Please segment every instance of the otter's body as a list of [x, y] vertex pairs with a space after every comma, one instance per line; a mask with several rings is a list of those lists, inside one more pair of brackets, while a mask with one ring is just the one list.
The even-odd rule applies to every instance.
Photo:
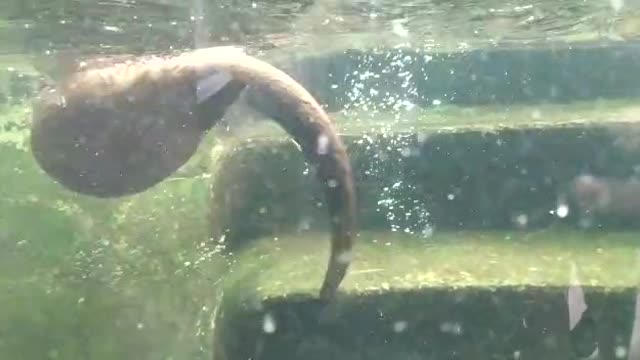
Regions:
[[620, 179], [600, 177], [589, 175], [582, 175], [575, 178], [572, 183], [572, 190], [580, 211], [585, 215], [592, 216], [612, 216], [620, 219], [631, 220], [637, 223], [640, 221], [640, 182], [636, 179]]
[[331, 258], [321, 292], [321, 298], [332, 299], [348, 268], [355, 226], [355, 193], [350, 163], [344, 146], [325, 111], [303, 87], [283, 72], [234, 48], [218, 47], [198, 50], [173, 57], [151, 57], [88, 68], [74, 73], [54, 88], [45, 90], [34, 106], [34, 118], [31, 141], [34, 156], [42, 168], [65, 187], [80, 193], [101, 197], [116, 197], [140, 192], [160, 182], [176, 170], [192, 156], [207, 130], [222, 118], [226, 110], [238, 97], [248, 85], [272, 102], [267, 114], [280, 124], [301, 147], [307, 159], [318, 168], [318, 175], [325, 188], [332, 227]]

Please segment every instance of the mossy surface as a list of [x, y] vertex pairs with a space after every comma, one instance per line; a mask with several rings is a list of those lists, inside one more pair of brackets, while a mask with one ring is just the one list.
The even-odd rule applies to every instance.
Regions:
[[[577, 227], [583, 226], [583, 220], [573, 202], [567, 218], [559, 218], [555, 213], [561, 198], [566, 197], [569, 184], [575, 177], [586, 173], [623, 179], [634, 176], [640, 149], [638, 138], [640, 127], [635, 119], [637, 108], [630, 102], [612, 101], [602, 103], [541, 107], [514, 107], [500, 114], [495, 108], [477, 109], [479, 117], [465, 116], [470, 109], [455, 108], [443, 111], [436, 125], [431, 125], [427, 115], [388, 126], [371, 119], [354, 117], [349, 124], [338, 122], [341, 128], [361, 129], [343, 135], [354, 171], [358, 199], [360, 226], [366, 229], [430, 232], [431, 228], [448, 229], [540, 229], [559, 223]], [[212, 209], [217, 223], [211, 228], [215, 237], [225, 233], [231, 244], [245, 243], [256, 237], [307, 228], [326, 229], [326, 217], [321, 187], [297, 146], [284, 133], [256, 128], [246, 139], [233, 138], [221, 140], [227, 149], [212, 164], [212, 194]], [[590, 224], [591, 228], [616, 229], [638, 226], [634, 219], [602, 216]], [[539, 122], [531, 120], [544, 113]], [[503, 120], [490, 123], [492, 117]]]
[[[479, 105], [471, 107], [451, 105], [443, 105], [428, 107], [401, 107], [397, 109], [375, 110], [364, 108], [331, 112], [330, 116], [335, 123], [340, 133], [345, 136], [360, 136], [364, 134], [374, 134], [425, 133], [462, 132], [474, 130], [492, 132], [508, 129], [520, 129], [581, 127], [593, 125], [606, 125], [625, 128], [640, 121], [640, 108], [636, 99], [616, 99], [612, 100], [578, 101], [565, 104], [544, 103], [532, 105], [528, 104], [496, 105]], [[244, 138], [256, 139], [261, 138], [276, 139], [285, 137], [286, 133], [276, 124], [268, 119], [259, 123], [244, 127], [237, 131]]]
[[30, 152], [28, 140], [29, 108], [24, 105], [4, 108], [0, 120], [0, 184], [0, 281], [0, 357], [10, 359], [146, 359], [173, 358], [210, 359], [210, 318], [216, 303], [216, 285], [225, 272], [227, 261], [221, 253], [223, 245], [209, 238], [208, 177], [190, 172], [179, 174], [138, 195], [110, 200], [87, 197], [69, 192], [41, 171]]
[[[241, 221], [245, 229], [251, 229], [265, 216], [281, 217], [285, 225], [274, 229], [272, 221], [263, 226], [275, 234], [289, 233], [293, 229], [323, 226], [326, 218], [319, 193], [307, 190], [318, 186], [311, 170], [304, 175], [306, 164], [294, 145], [280, 136], [253, 141], [253, 145], [241, 144], [233, 150], [229, 141], [217, 142], [215, 136], [208, 137], [195, 157], [174, 176], [142, 194], [114, 200], [93, 199], [68, 192], [43, 173], [34, 161], [28, 147], [28, 106], [4, 107], [1, 160], [5, 165], [0, 172], [2, 217], [0, 238], [6, 249], [3, 254], [0, 306], [8, 311], [0, 313], [1, 354], [18, 354], [25, 359], [60, 358], [71, 359], [129, 357], [154, 359], [160, 356], [210, 358], [210, 322], [217, 304], [216, 286], [224, 275], [231, 258], [220, 253], [225, 244], [210, 233], [210, 223], [226, 219], [213, 213], [210, 191], [219, 199], [235, 196], [233, 191], [217, 191], [215, 184], [222, 180], [244, 187], [237, 177], [249, 170], [254, 172], [244, 196], [263, 204], [250, 203], [247, 208], [256, 215], [251, 217], [236, 212], [226, 213]], [[247, 280], [240, 291], [248, 295], [255, 290], [273, 296], [301, 292], [314, 296], [323, 274], [328, 247], [327, 233], [302, 233], [282, 248], [283, 259], [276, 261], [287, 269], [260, 265], [273, 255], [254, 256], [270, 244], [246, 248], [234, 261], [237, 265], [228, 281], [233, 282], [237, 275]], [[380, 277], [386, 272], [376, 271], [385, 261], [410, 263], [411, 258], [396, 259], [381, 257], [354, 264], [354, 272], [345, 283], [345, 289], [364, 290], [368, 297], [394, 293], [394, 286], [401, 285], [396, 291], [410, 290], [422, 281], [429, 284], [428, 289], [438, 289], [432, 274], [427, 271], [409, 275], [409, 267], [386, 280]], [[368, 148], [365, 137], [345, 137], [355, 158], [366, 158], [389, 146], [399, 149], [405, 148], [399, 140], [411, 135], [389, 136], [380, 131], [377, 145]], [[373, 157], [374, 161], [360, 173], [359, 184], [381, 194], [386, 182], [367, 184], [367, 179], [377, 179], [385, 174], [398, 174], [404, 163], [395, 161], [381, 162], [382, 157]], [[479, 280], [470, 269], [456, 268], [442, 282], [473, 288], [470, 282]], [[290, 219], [290, 200], [310, 210], [300, 219]], [[535, 278], [536, 273], [523, 267], [515, 279]], [[315, 272], [306, 279], [300, 278], [299, 266], [307, 266]], [[560, 280], [566, 268], [551, 261], [546, 266], [556, 269]], [[277, 284], [252, 287], [258, 279], [269, 279]], [[374, 219], [384, 219], [388, 213], [373, 209]], [[307, 257], [293, 256], [295, 243]], [[358, 247], [358, 260], [370, 250]], [[400, 150], [385, 156], [404, 158]], [[589, 275], [599, 270], [583, 264]], [[363, 198], [364, 205], [371, 201], [377, 204], [378, 198]], [[245, 170], [227, 166], [231, 160]], [[515, 280], [507, 277], [502, 285], [508, 286]], [[352, 145], [364, 140], [360, 151]], [[443, 262], [448, 258], [442, 249], [439, 253]], [[389, 223], [383, 222], [378, 225], [388, 231]], [[253, 191], [262, 192], [263, 197], [253, 197]], [[290, 191], [306, 196], [292, 198]], [[289, 172], [269, 172], [287, 167]], [[441, 164], [453, 163], [444, 156]], [[261, 229], [254, 234], [258, 237], [266, 233]], [[465, 271], [471, 277], [463, 284]], [[213, 157], [215, 166], [206, 169]], [[265, 187], [265, 180], [272, 177], [270, 185]], [[460, 133], [444, 130], [443, 135]], [[234, 180], [224, 176], [236, 173]], [[496, 276], [492, 284], [501, 285]], [[388, 198], [403, 198], [399, 193]], [[574, 246], [580, 245], [577, 234]], [[496, 265], [490, 269], [507, 269]], [[379, 251], [390, 247], [379, 245]]]
[[[228, 151], [215, 159], [212, 192], [218, 195], [212, 204], [218, 223], [217, 234], [224, 233], [231, 246], [240, 245], [233, 258], [234, 265], [224, 282], [224, 298], [216, 319], [215, 344], [216, 359], [259, 357], [265, 359], [294, 359], [325, 358], [358, 359], [419, 358], [570, 359], [581, 345], [589, 351], [596, 335], [606, 359], [628, 346], [637, 284], [637, 232], [605, 221], [592, 224], [603, 231], [579, 231], [573, 207], [567, 220], [556, 216], [558, 196], [573, 177], [589, 170], [599, 175], [630, 176], [638, 155], [636, 106], [626, 100], [566, 105], [497, 107], [418, 109], [417, 116], [384, 121], [385, 115], [353, 114], [347, 122], [337, 116], [356, 174], [362, 232], [356, 242], [354, 263], [342, 287], [335, 322], [323, 325], [316, 322], [322, 307], [315, 299], [326, 268], [329, 244], [326, 216], [320, 187], [296, 146], [274, 125], [254, 128], [249, 140], [231, 139]], [[581, 328], [569, 333], [566, 291], [575, 280], [584, 286], [590, 311], [596, 314], [598, 328]]]
[[[387, 232], [364, 232], [359, 235], [355, 247], [353, 264], [342, 290], [351, 295], [424, 288], [507, 287], [560, 287], [569, 285], [572, 264], [576, 266], [583, 285], [608, 289], [624, 289], [636, 286], [640, 280], [640, 272], [632, 271], [637, 265], [637, 232], [595, 233], [557, 229], [533, 232], [437, 232], [427, 237]], [[329, 245], [327, 233], [303, 233], [259, 240], [249, 249], [238, 254], [233, 261], [237, 264], [226, 281], [243, 288], [250, 284], [262, 298], [297, 293], [315, 293], [324, 273]]]
[[[588, 53], [595, 56], [581, 67], [590, 78], [570, 70], [584, 58], [579, 56], [540, 67], [545, 61], [525, 61], [539, 52], [523, 49], [513, 62], [483, 61], [482, 56], [513, 54], [499, 51], [458, 52], [460, 43], [447, 35], [446, 44], [427, 51], [438, 59], [424, 68], [412, 67], [417, 79], [425, 69], [436, 79], [423, 78], [410, 89], [425, 91], [415, 99], [423, 108], [401, 101], [384, 107], [385, 89], [403, 89], [405, 65], [396, 66], [379, 81], [348, 83], [366, 71], [386, 71], [387, 63], [375, 66], [381, 58], [412, 51], [370, 51], [372, 47], [397, 45], [397, 37], [380, 40], [380, 33], [355, 36], [351, 34], [327, 37], [320, 55], [328, 64], [347, 47], [361, 47], [360, 73], [353, 73], [327, 99], [345, 107], [346, 111], [333, 114], [356, 162], [364, 231], [357, 244], [354, 266], [344, 285], [341, 322], [318, 333], [299, 331], [297, 315], [311, 319], [318, 303], [304, 300], [315, 294], [324, 274], [328, 247], [327, 233], [308, 230], [324, 226], [326, 217], [315, 179], [297, 150], [271, 122], [242, 131], [242, 138], [267, 138], [238, 145], [209, 136], [193, 159], [169, 179], [139, 195], [105, 201], [71, 194], [45, 175], [35, 163], [28, 147], [29, 105], [19, 103], [33, 94], [38, 75], [29, 62], [51, 76], [56, 70], [50, 56], [0, 56], [0, 246], [0, 359], [211, 359], [211, 321], [219, 304], [217, 286], [224, 282], [226, 299], [235, 300], [254, 295], [277, 314], [292, 313], [293, 326], [262, 343], [264, 312], [229, 312], [229, 300], [219, 311], [231, 322], [222, 330], [238, 333], [249, 359], [262, 344], [263, 359], [320, 358], [459, 358], [461, 353], [477, 359], [483, 348], [494, 358], [512, 358], [547, 329], [548, 319], [560, 319], [572, 260], [598, 300], [610, 289], [615, 301], [607, 319], [624, 319], [613, 328], [625, 337], [632, 311], [630, 286], [635, 285], [634, 233], [544, 232], [440, 232], [440, 228], [509, 225], [513, 214], [529, 213], [530, 227], [547, 225], [554, 187], [541, 186], [549, 173], [559, 183], [584, 169], [626, 177], [637, 161], [635, 124], [639, 110], [632, 100], [590, 101], [565, 105], [486, 105], [469, 108], [443, 104], [453, 99], [463, 104], [498, 101], [532, 99], [525, 89], [548, 100], [637, 94], [636, 62], [605, 47]], [[0, 22], [6, 51], [54, 52], [72, 43], [83, 52], [134, 52], [187, 47], [193, 41], [189, 5], [168, 6], [98, 7], [91, 1], [69, 7], [56, 0], [5, 12], [13, 19]], [[254, 246], [233, 250], [234, 256], [223, 255], [222, 249], [229, 242], [262, 238]], [[229, 21], [238, 20], [217, 8], [212, 25], [225, 33]], [[513, 348], [496, 348], [493, 333], [505, 341], [513, 331], [520, 335]], [[348, 103], [356, 85], [379, 91], [377, 96], [365, 96]], [[481, 86], [471, 87], [466, 80], [478, 68], [486, 77]], [[412, 156], [427, 137], [426, 165]], [[425, 221], [437, 224], [433, 236], [396, 235], [404, 231], [427, 235], [432, 230]], [[217, 351], [234, 350], [227, 338], [218, 341]], [[334, 85], [317, 81], [330, 73], [315, 68], [313, 83]], [[506, 189], [506, 197], [483, 197]], [[566, 93], [549, 91], [552, 84]], [[85, 22], [87, 13], [98, 22]], [[451, 25], [448, 15], [440, 21]], [[310, 53], [310, 47], [294, 49]]]
[[[228, 280], [225, 294], [231, 299], [235, 288], [245, 295], [257, 292], [278, 302], [278, 296], [300, 293], [313, 296], [322, 280], [328, 248], [327, 233], [300, 232], [293, 241], [282, 239], [281, 258], [273, 257], [271, 239], [278, 234], [325, 226], [326, 217], [315, 179], [295, 145], [277, 132], [260, 139], [264, 133], [242, 134], [255, 139], [248, 143], [221, 142], [212, 134], [203, 143], [197, 155], [174, 176], [140, 195], [112, 200], [93, 199], [68, 192], [43, 173], [34, 161], [28, 146], [28, 105], [3, 107], [0, 161], [5, 165], [0, 171], [0, 240], [5, 248], [0, 265], [0, 320], [0, 353], [25, 359], [195, 358], [210, 359], [211, 319], [218, 304], [217, 287], [232, 261], [236, 264]], [[401, 192], [390, 194], [383, 189], [402, 190], [393, 187], [399, 174], [411, 167], [402, 150], [429, 138], [445, 149], [425, 174], [443, 174], [436, 184], [463, 178], [451, 171], [451, 166], [474, 162], [464, 154], [484, 154], [467, 148], [481, 148], [511, 133], [497, 122], [490, 124], [491, 108], [477, 121], [464, 108], [440, 108], [426, 111], [414, 123], [409, 117], [388, 128], [381, 113], [369, 119], [354, 115], [353, 120], [338, 119], [341, 128], [353, 126], [345, 138], [356, 161], [373, 159], [357, 172], [363, 210], [373, 203], [363, 218], [371, 228], [359, 242], [371, 242], [377, 233], [381, 243], [358, 246], [353, 271], [345, 283], [346, 294], [357, 294], [370, 310], [383, 302], [394, 308], [400, 307], [397, 293], [405, 300], [417, 295], [412, 291], [435, 291], [444, 294], [439, 302], [444, 304], [456, 294], [447, 291], [449, 283], [473, 292], [489, 287], [513, 288], [517, 295], [521, 286], [541, 286], [545, 284], [533, 268], [547, 266], [544, 276], [558, 272], [549, 285], [560, 285], [569, 265], [563, 260], [534, 261], [511, 274], [508, 264], [488, 262], [479, 274], [474, 267], [446, 267], [448, 252], [470, 257], [475, 252], [466, 245], [453, 246], [458, 237], [484, 243], [488, 233], [463, 233], [441, 237], [438, 227], [433, 238], [427, 237], [410, 245], [393, 237], [392, 245], [384, 245], [388, 233], [374, 231], [407, 228], [402, 224], [375, 221], [388, 219], [388, 207], [378, 210], [380, 199], [412, 199]], [[556, 144], [575, 145], [566, 139], [576, 139], [587, 148], [601, 138], [608, 144], [620, 134], [630, 135], [635, 107], [629, 102], [611, 102], [604, 105], [582, 104], [588, 110], [581, 114], [578, 107], [522, 107], [517, 118], [495, 108], [497, 117], [525, 129], [559, 131]], [[263, 226], [245, 238], [269, 236], [254, 247], [233, 250], [238, 257], [223, 256], [221, 237], [210, 232], [211, 222], [219, 229], [238, 223], [244, 232]], [[569, 258], [588, 259], [579, 263], [585, 281], [595, 279], [594, 285], [621, 289], [633, 276], [622, 274], [618, 283], [597, 275], [608, 259], [588, 265], [592, 257], [579, 254]], [[631, 249], [631, 233], [620, 237], [612, 257], [631, 268], [631, 251], [622, 254], [623, 243]], [[435, 270], [411, 272], [420, 250], [434, 249], [431, 255]], [[482, 244], [487, 252], [494, 248], [497, 258], [519, 258], [512, 254], [528, 251], [523, 247]], [[536, 109], [542, 114], [558, 112], [558, 127], [546, 123], [532, 124], [527, 121]], [[615, 127], [591, 127], [587, 132], [580, 122], [587, 118], [599, 122], [622, 120], [620, 132], [610, 133]], [[612, 153], [621, 175], [635, 157], [627, 151]], [[581, 240], [598, 235], [573, 235], [572, 245], [582, 252]], [[224, 202], [238, 200], [238, 207], [224, 207], [231, 212], [215, 213]], [[406, 218], [404, 224], [425, 228], [416, 218]], [[390, 274], [383, 266], [397, 263], [404, 265]], [[532, 133], [520, 133], [511, 140], [513, 145]], [[244, 203], [233, 186], [244, 189], [242, 196], [252, 202]], [[461, 149], [454, 135], [469, 144]], [[428, 122], [442, 113], [439, 125]], [[407, 247], [397, 253], [386, 251], [394, 247]], [[588, 153], [585, 162], [599, 163]], [[476, 214], [468, 212], [468, 219], [482, 219]], [[314, 273], [300, 272], [300, 266], [307, 267]], [[291, 211], [297, 211], [299, 218], [290, 218]], [[633, 151], [634, 141], [625, 143]], [[500, 278], [501, 271], [513, 275]], [[226, 243], [235, 239], [228, 233]], [[519, 284], [528, 278], [532, 284]], [[451, 129], [440, 127], [449, 122]], [[447, 203], [446, 196], [438, 201]], [[431, 190], [443, 194], [442, 189]]]
[[[593, 234], [556, 230], [536, 232], [473, 232], [437, 233], [427, 238], [397, 234], [366, 232], [359, 237], [354, 261], [330, 321], [317, 323], [324, 307], [315, 298], [325, 266], [321, 254], [325, 254], [326, 239], [320, 234], [293, 235], [259, 241], [252, 249], [238, 254], [232, 271], [225, 284], [225, 296], [216, 321], [216, 359], [238, 359], [258, 354], [263, 359], [286, 359], [328, 358], [345, 359], [402, 357], [436, 359], [454, 355], [461, 359], [508, 359], [514, 356], [526, 359], [571, 359], [579, 348], [593, 346], [594, 335], [600, 344], [600, 353], [608, 359], [627, 347], [633, 319], [638, 273], [629, 269], [637, 268], [636, 233]], [[597, 329], [586, 321], [570, 333], [566, 296], [569, 286], [577, 283], [584, 287], [590, 316], [595, 316]]]

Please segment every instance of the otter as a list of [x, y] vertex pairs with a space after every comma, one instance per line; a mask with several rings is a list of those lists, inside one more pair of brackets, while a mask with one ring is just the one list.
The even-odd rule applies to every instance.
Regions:
[[31, 135], [31, 149], [37, 163], [47, 174], [69, 190], [90, 196], [109, 198], [131, 195], [148, 189], [172, 174], [194, 154], [202, 138], [224, 115], [227, 108], [249, 87], [269, 103], [268, 107], [258, 110], [275, 120], [299, 145], [306, 159], [317, 168], [317, 175], [323, 185], [331, 223], [331, 245], [329, 262], [319, 294], [321, 299], [330, 300], [334, 298], [350, 264], [356, 217], [356, 202], [352, 170], [346, 149], [326, 112], [305, 88], [281, 70], [234, 47], [210, 47], [167, 56], [116, 57], [113, 61], [94, 61], [91, 65], [81, 66], [63, 79], [44, 88], [34, 102]]
[[633, 220], [637, 221], [640, 220], [640, 181], [634, 178], [624, 179], [601, 177], [584, 174], [574, 178], [571, 184], [571, 190], [581, 213], [588, 216], [613, 216], [623, 219]]
[[559, 190], [558, 203], [566, 207], [564, 217], [569, 214], [569, 207], [573, 208], [573, 218], [580, 227], [590, 229], [636, 229], [640, 224], [640, 181], [636, 176], [622, 177], [601, 176], [590, 174], [578, 174], [561, 186]]

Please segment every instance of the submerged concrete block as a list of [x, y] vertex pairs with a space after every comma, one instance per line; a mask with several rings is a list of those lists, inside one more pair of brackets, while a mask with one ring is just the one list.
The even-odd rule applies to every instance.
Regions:
[[[582, 174], [625, 179], [635, 176], [640, 154], [640, 148], [631, 140], [640, 130], [635, 123], [610, 123], [509, 127], [489, 129], [466, 128], [354, 135], [345, 135], [355, 174], [361, 228], [427, 234], [435, 230], [486, 229], [537, 229], [555, 225], [601, 229], [640, 226], [640, 214], [623, 217], [615, 213], [608, 217], [606, 212], [586, 223], [571, 188], [572, 181]], [[216, 220], [212, 230], [215, 237], [225, 234], [230, 244], [249, 241], [256, 237], [310, 229], [326, 229], [327, 217], [319, 184], [294, 143], [282, 138], [264, 138], [241, 142], [216, 159], [212, 181], [212, 218]], [[558, 206], [567, 206], [566, 214], [557, 215]]]
[[[616, 359], [628, 349], [634, 317], [635, 290], [633, 276], [626, 269], [633, 256], [620, 255], [633, 239], [633, 235], [611, 234], [602, 238], [609, 244], [606, 256], [585, 258], [582, 251], [568, 251], [585, 238], [579, 233], [560, 233], [549, 232], [536, 235], [497, 233], [439, 234], [426, 241], [418, 237], [385, 233], [363, 233], [357, 245], [356, 260], [337, 301], [335, 317], [327, 321], [318, 321], [323, 306], [314, 298], [324, 265], [322, 236], [315, 233], [261, 240], [250, 249], [237, 254], [235, 265], [224, 283], [224, 295], [215, 317], [214, 360], [257, 359], [385, 359], [396, 358], [419, 359], [571, 359], [579, 352], [591, 353], [598, 346], [602, 359]], [[583, 321], [574, 331], [570, 330], [567, 296], [570, 263], [588, 260], [581, 269], [582, 278], [595, 284], [584, 288], [590, 313], [594, 315], [595, 322]], [[555, 245], [561, 239], [569, 243], [566, 248]], [[612, 263], [610, 251], [619, 254]], [[600, 266], [606, 271], [594, 271]]]

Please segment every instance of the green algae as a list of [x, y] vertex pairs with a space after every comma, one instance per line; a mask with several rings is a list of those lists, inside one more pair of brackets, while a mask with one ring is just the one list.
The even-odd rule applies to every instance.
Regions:
[[[572, 264], [576, 265], [582, 285], [612, 289], [635, 287], [640, 279], [640, 273], [629, 270], [637, 267], [637, 232], [591, 232], [556, 230], [532, 232], [437, 232], [428, 237], [387, 232], [364, 232], [358, 237], [354, 252], [354, 261], [343, 286], [343, 291], [352, 294], [426, 288], [503, 287], [556, 287], [570, 285]], [[252, 248], [237, 254], [234, 267], [228, 279], [235, 286], [246, 288], [248, 284], [265, 297], [278, 296], [299, 292], [304, 293], [315, 292], [318, 288], [325, 269], [329, 245], [327, 235], [320, 233], [301, 233], [272, 238], [262, 238]]]

